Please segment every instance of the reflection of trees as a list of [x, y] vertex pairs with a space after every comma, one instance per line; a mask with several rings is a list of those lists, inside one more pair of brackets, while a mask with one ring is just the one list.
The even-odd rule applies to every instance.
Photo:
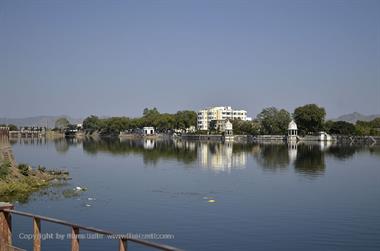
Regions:
[[[233, 143], [233, 149], [232, 147], [233, 153], [250, 152], [252, 151], [252, 149], [255, 145], [256, 144], [248, 143]], [[230, 144], [232, 144], [231, 142]]]
[[25, 137], [26, 138], [22, 137], [18, 138], [19, 137], [12, 137], [14, 138], [10, 138], [9, 141], [12, 145], [16, 144], [31, 145], [37, 144], [38, 145], [47, 144], [47, 139], [44, 137], [29, 137], [31, 138]]
[[256, 149], [253, 153], [253, 154], [256, 159], [258, 164], [264, 168], [270, 170], [274, 170], [280, 168], [284, 168], [288, 166], [289, 164], [289, 158], [288, 149], [287, 145], [283, 144], [260, 144], [258, 149]]
[[346, 145], [338, 145], [340, 146], [335, 145], [328, 148], [328, 149], [326, 152], [326, 154], [330, 155], [340, 160], [343, 160], [352, 157], [359, 149], [360, 148], [352, 146]]
[[376, 146], [372, 147], [370, 147], [369, 150], [370, 153], [377, 156], [378, 157], [380, 157], [380, 147]]
[[69, 143], [66, 138], [62, 138], [58, 139], [55, 139], [54, 142], [55, 147], [56, 151], [63, 154], [67, 152], [69, 148]]
[[319, 175], [324, 173], [325, 169], [325, 167], [324, 152], [321, 151], [319, 145], [306, 145], [300, 144], [297, 148], [297, 157], [294, 164], [295, 166], [295, 170], [300, 173], [307, 175], [314, 176]]
[[139, 154], [143, 155], [144, 163], [148, 163], [155, 164], [161, 159], [175, 159], [179, 161], [183, 162], [187, 164], [195, 161], [197, 157], [197, 154], [195, 150], [185, 145], [179, 147], [175, 145], [172, 141], [160, 140], [155, 141], [153, 148], [146, 149], [144, 146], [144, 140], [129, 140], [129, 139], [121, 141], [117, 139], [105, 139], [101, 140], [87, 140], [83, 142], [83, 148], [86, 153], [92, 154], [96, 154], [99, 152], [105, 152], [110, 153], [114, 155], [120, 155]]
[[342, 144], [340, 145], [335, 145], [330, 147], [326, 152], [330, 157], [330, 155], [340, 160], [344, 160], [348, 158], [350, 158], [354, 155], [361, 152], [368, 152], [371, 154], [376, 155], [380, 157], [380, 147], [378, 146], [372, 146], [352, 145], [346, 145]]
[[70, 146], [74, 146], [78, 145], [82, 143], [82, 141], [81, 139], [73, 138], [61, 138], [57, 139], [54, 139], [54, 144], [57, 152], [61, 153], [63, 154], [67, 152]]

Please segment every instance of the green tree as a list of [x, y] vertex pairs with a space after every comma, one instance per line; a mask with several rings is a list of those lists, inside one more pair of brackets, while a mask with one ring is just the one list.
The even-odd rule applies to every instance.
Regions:
[[301, 107], [296, 108], [293, 116], [296, 123], [297, 123], [298, 129], [302, 135], [311, 132], [317, 132], [323, 130], [324, 122], [324, 121], [326, 114], [325, 110], [323, 107], [319, 107], [315, 104], [308, 104]]
[[8, 126], [10, 131], [17, 131], [18, 129], [18, 127], [17, 126], [13, 124], [9, 124]]
[[138, 118], [119, 117], [115, 117], [103, 119], [99, 119], [98, 117], [92, 115], [92, 116], [86, 118], [83, 123], [83, 128], [87, 131], [93, 131], [97, 130], [103, 135], [113, 135], [117, 134], [122, 131], [127, 130], [133, 131], [134, 129], [141, 128], [145, 126], [151, 126], [155, 127], [158, 132], [167, 132], [173, 129], [179, 128], [180, 129], [185, 129], [193, 125], [196, 125], [197, 114], [192, 111], [179, 111], [174, 114], [165, 113], [161, 113], [155, 108], [151, 109], [145, 108], [143, 112], [143, 116]]
[[86, 118], [83, 122], [83, 129], [88, 131], [92, 131], [99, 130], [101, 127], [102, 122], [101, 121], [97, 116], [91, 115], [91, 116]]
[[236, 120], [232, 120], [233, 130], [234, 134], [237, 135], [256, 135], [258, 134], [260, 129], [260, 125], [258, 121], [254, 120], [255, 121], [248, 121]]
[[192, 111], [178, 111], [175, 115], [175, 124], [176, 128], [181, 129], [185, 129], [190, 127], [191, 126], [195, 126], [197, 121], [197, 116], [196, 112]]
[[356, 132], [359, 135], [371, 135], [375, 136], [380, 135], [380, 118], [376, 118], [371, 121], [357, 121], [355, 126]]
[[283, 109], [279, 110], [278, 109], [274, 107], [270, 107], [268, 108], [264, 108], [260, 114], [258, 114], [257, 118], [260, 122], [261, 126], [261, 133], [264, 134], [278, 135], [279, 134], [286, 134], [288, 125], [291, 120], [290, 113]]
[[330, 127], [327, 131], [332, 134], [348, 135], [352, 135], [355, 134], [355, 126], [352, 124], [348, 122], [344, 121], [337, 121], [332, 123]]
[[60, 117], [62, 118], [57, 119], [55, 123], [55, 127], [61, 130], [63, 130], [67, 128], [69, 124], [69, 123], [68, 119], [64, 117]]
[[159, 113], [158, 109], [155, 107], [151, 109], [147, 108], [146, 107], [143, 111], [143, 115], [144, 117], [147, 116], [158, 115]]

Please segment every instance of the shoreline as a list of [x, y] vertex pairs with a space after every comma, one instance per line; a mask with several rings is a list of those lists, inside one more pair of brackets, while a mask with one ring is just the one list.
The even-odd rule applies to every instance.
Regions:
[[206, 142], [223, 142], [246, 143], [272, 143], [319, 143], [324, 142], [341, 144], [346, 145], [346, 144], [365, 145], [380, 145], [380, 136], [373, 136], [369, 135], [367, 136], [345, 135], [331, 135], [331, 138], [327, 140], [326, 139], [322, 140], [317, 136], [309, 135], [302, 137], [298, 137], [297, 141], [288, 141], [287, 135], [231, 135], [225, 136], [221, 134], [184, 134], [180, 135], [164, 134], [147, 135], [135, 134], [118, 134], [101, 135], [98, 133], [93, 133], [89, 134], [85, 134], [81, 139], [89, 138], [98, 140], [105, 139], [117, 139], [124, 140], [128, 139], [137, 140], [149, 139], [153, 140], [170, 139], [179, 139]]
[[186, 140], [192, 140], [205, 141], [216, 142], [214, 141], [222, 142], [226, 141], [231, 142], [247, 142], [258, 143], [263, 142], [268, 143], [272, 142], [293, 143], [302, 143], [313, 142], [315, 143], [326, 142], [342, 144], [356, 144], [363, 145], [361, 144], [370, 145], [380, 145], [380, 136], [365, 136], [343, 135], [332, 135], [330, 140], [322, 140], [317, 136], [311, 136], [299, 137], [297, 141], [287, 141], [287, 135], [239, 135], [227, 136], [233, 140], [225, 140], [224, 136], [220, 134], [216, 135], [198, 134], [192, 134], [190, 135], [182, 135], [178, 137]]
[[2, 200], [13, 201], [27, 201], [28, 199], [33, 193], [50, 186], [53, 180], [69, 180], [68, 172], [64, 171], [47, 170], [45, 167], [39, 166], [33, 169], [30, 165], [24, 164], [17, 164], [13, 154], [12, 147], [9, 141], [8, 137], [0, 137], [0, 196]]

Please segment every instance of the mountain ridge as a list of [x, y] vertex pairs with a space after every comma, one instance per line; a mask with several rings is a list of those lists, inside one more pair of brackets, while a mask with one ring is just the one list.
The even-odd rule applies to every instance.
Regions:
[[72, 117], [66, 115], [54, 116], [43, 115], [41, 116], [36, 116], [21, 118], [14, 118], [0, 117], [0, 124], [13, 124], [17, 126], [18, 127], [29, 126], [44, 127], [53, 128], [55, 125], [55, 121], [59, 118], [64, 117], [68, 119], [71, 124], [77, 124], [82, 123], [83, 119], [72, 118]]
[[[55, 125], [55, 121], [59, 118], [64, 117], [68, 119], [71, 124], [78, 124], [83, 122], [84, 118], [73, 118], [67, 115], [50, 116], [48, 115], [42, 115], [40, 116], [34, 116], [22, 118], [16, 118], [0, 117], [0, 124], [13, 124], [19, 127], [22, 126], [31, 126], [44, 127], [53, 128]], [[349, 122], [355, 124], [357, 120], [366, 121], [370, 121], [380, 116], [380, 114], [365, 115], [358, 112], [351, 113], [345, 114], [330, 120], [335, 121], [344, 121]]]
[[380, 117], [380, 114], [366, 115], [364, 115], [358, 112], [352, 112], [354, 113], [345, 114], [333, 119], [330, 120], [337, 121], [344, 121], [348, 122], [353, 123], [355, 124], [358, 120], [363, 121], [370, 121], [378, 117]]

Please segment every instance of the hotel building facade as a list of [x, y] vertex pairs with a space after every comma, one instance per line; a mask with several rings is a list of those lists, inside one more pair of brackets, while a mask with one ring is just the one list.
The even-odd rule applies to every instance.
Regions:
[[200, 110], [197, 114], [197, 129], [200, 130], [208, 130], [210, 122], [214, 120], [216, 121], [225, 120], [230, 119], [228, 120], [233, 120], [237, 119], [245, 121], [250, 121], [253, 119], [249, 117], [247, 117], [247, 111], [243, 110], [235, 110], [230, 106], [220, 106], [218, 107], [213, 107]]

